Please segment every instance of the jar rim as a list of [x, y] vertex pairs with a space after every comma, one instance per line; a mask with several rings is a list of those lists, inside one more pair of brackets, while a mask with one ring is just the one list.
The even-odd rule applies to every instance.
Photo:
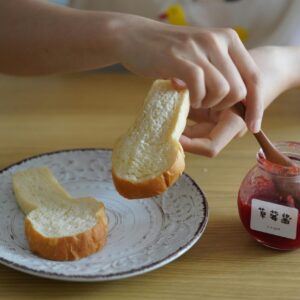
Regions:
[[286, 176], [300, 176], [300, 142], [288, 141], [285, 141], [281, 142], [273, 143], [274, 146], [282, 152], [291, 158], [298, 161], [298, 166], [284, 166], [271, 162], [270, 161], [266, 159], [265, 155], [262, 149], [260, 148], [256, 155], [256, 158], [259, 165], [262, 168], [266, 171], [273, 174], [277, 175]]

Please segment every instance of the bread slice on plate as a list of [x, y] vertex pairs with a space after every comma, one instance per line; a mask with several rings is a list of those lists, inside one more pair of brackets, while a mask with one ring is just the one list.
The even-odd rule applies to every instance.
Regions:
[[112, 161], [112, 175], [115, 186], [118, 192], [124, 197], [129, 199], [146, 198], [158, 195], [168, 189], [177, 179], [182, 173], [185, 167], [184, 152], [179, 141], [179, 139], [185, 127], [189, 109], [189, 97], [188, 90], [176, 91], [169, 80], [156, 80], [153, 84], [145, 100], [143, 108], [133, 124], [128, 130], [117, 142], [113, 150]]
[[40, 167], [18, 172], [13, 175], [13, 188], [18, 204], [26, 215], [25, 222], [25, 233], [31, 250], [38, 255], [45, 258], [53, 260], [75, 260], [89, 255], [99, 250], [105, 245], [107, 236], [107, 220], [103, 203], [99, 202], [93, 198], [83, 198], [75, 199], [71, 197], [57, 181], [51, 172], [47, 167]]

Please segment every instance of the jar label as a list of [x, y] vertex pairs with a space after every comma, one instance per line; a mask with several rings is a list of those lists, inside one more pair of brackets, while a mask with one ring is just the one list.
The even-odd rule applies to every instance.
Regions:
[[266, 233], [291, 239], [296, 239], [297, 231], [298, 213], [298, 209], [291, 207], [276, 204], [269, 202], [264, 201], [257, 199], [252, 199], [251, 210], [251, 214], [250, 229]]

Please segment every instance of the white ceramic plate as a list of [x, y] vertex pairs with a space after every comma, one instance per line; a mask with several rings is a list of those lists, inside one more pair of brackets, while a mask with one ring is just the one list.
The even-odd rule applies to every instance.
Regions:
[[[44, 154], [24, 160], [5, 169], [0, 172], [0, 262], [10, 267], [33, 275], [55, 279], [73, 281], [101, 281], [119, 279], [137, 275], [156, 269], [176, 259], [192, 247], [201, 236], [206, 226], [208, 218], [208, 209], [206, 200], [202, 191], [188, 175], [183, 174], [174, 186], [160, 196], [142, 200], [126, 200], [117, 193], [112, 182], [111, 173], [111, 150], [81, 149], [83, 150], [70, 150]], [[107, 212], [109, 227], [108, 241], [103, 250], [90, 256], [77, 261], [69, 262], [60, 262], [47, 260], [34, 255], [29, 249], [24, 233], [24, 215], [18, 207], [12, 191], [11, 177], [14, 172], [28, 168], [48, 165], [58, 180], [74, 197], [92, 196], [104, 202]]]

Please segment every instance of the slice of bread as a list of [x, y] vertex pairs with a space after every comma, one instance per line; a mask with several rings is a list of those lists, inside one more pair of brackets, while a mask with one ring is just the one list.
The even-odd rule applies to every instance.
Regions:
[[103, 203], [99, 202], [93, 198], [85, 198], [73, 199], [57, 181], [49, 169], [45, 167], [40, 168], [35, 168], [15, 173], [13, 176], [13, 188], [17, 201], [19, 205], [26, 215], [25, 222], [25, 233], [30, 247], [32, 251], [42, 257], [53, 260], [75, 260], [89, 255], [99, 250], [105, 245], [107, 236], [107, 220]]
[[188, 90], [176, 91], [169, 80], [156, 80], [153, 84], [147, 96], [142, 110], [133, 125], [117, 142], [114, 148], [112, 158], [112, 175], [115, 186], [118, 192], [126, 198], [130, 199], [145, 198], [155, 196], [163, 192], [171, 186], [182, 173], [185, 167], [184, 154], [179, 139], [185, 127], [189, 108], [189, 97]]

